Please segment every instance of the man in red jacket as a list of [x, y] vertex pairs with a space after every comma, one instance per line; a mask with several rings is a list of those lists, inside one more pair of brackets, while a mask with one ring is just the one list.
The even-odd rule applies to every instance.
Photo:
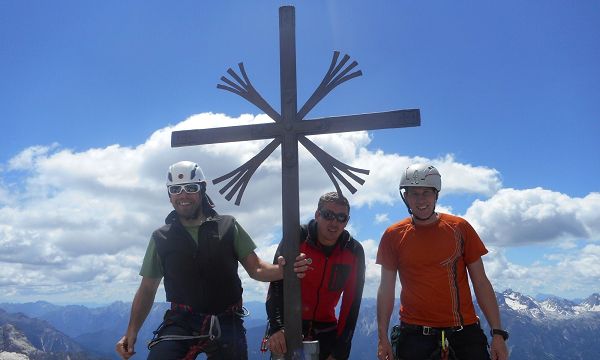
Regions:
[[[314, 219], [301, 227], [300, 252], [305, 253], [309, 267], [301, 281], [303, 335], [305, 340], [319, 340], [319, 359], [348, 359], [361, 301], [365, 277], [365, 259], [362, 245], [351, 236], [345, 229], [349, 219], [350, 206], [347, 199], [336, 192], [329, 192], [320, 197]], [[283, 324], [283, 280], [270, 283], [266, 306], [269, 319], [269, 348], [275, 356], [287, 352]], [[338, 318], [336, 317], [335, 308], [341, 296], [342, 302]], [[279, 248], [274, 258], [279, 256]]]

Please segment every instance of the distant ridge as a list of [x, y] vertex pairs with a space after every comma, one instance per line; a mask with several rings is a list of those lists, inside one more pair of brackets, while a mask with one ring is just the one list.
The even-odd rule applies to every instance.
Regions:
[[51, 324], [46, 321], [29, 317], [21, 313], [10, 314], [5, 311], [0, 309], [0, 355], [4, 352], [8, 353], [1, 358], [11, 358], [18, 359], [17, 354], [25, 355], [28, 359], [43, 360], [65, 359], [76, 360], [84, 360], [101, 359], [99, 357], [88, 354], [79, 344], [61, 332], [55, 329]]
[[[504, 327], [512, 333], [508, 343], [512, 360], [555, 359], [596, 359], [600, 342], [600, 294], [595, 293], [580, 301], [569, 300], [550, 295], [538, 299], [509, 289], [496, 294]], [[113, 347], [125, 330], [129, 319], [130, 303], [116, 302], [106, 306], [90, 308], [80, 305], [59, 306], [42, 301], [32, 303], [16, 304], [0, 303], [0, 326], [10, 323], [15, 329], [8, 327], [1, 330], [5, 333], [15, 334], [11, 339], [21, 339], [24, 347], [20, 350], [13, 342], [10, 348], [0, 341], [0, 360], [9, 360], [2, 357], [10, 352], [24, 354], [28, 353], [46, 356], [45, 350], [41, 348], [38, 340], [45, 331], [61, 334], [65, 348], [82, 356], [77, 350], [85, 351], [87, 357], [70, 357], [71, 360], [88, 359], [118, 359]], [[375, 358], [377, 340], [376, 301], [372, 298], [364, 298], [362, 303], [352, 348], [351, 359], [359, 360]], [[259, 351], [260, 338], [264, 335], [266, 320], [263, 302], [246, 302], [252, 315], [245, 319], [250, 360], [265, 360], [267, 355]], [[161, 322], [168, 303], [155, 303], [139, 335], [136, 347], [136, 359], [144, 359], [147, 355], [146, 343], [152, 336], [152, 332]], [[38, 329], [35, 336], [19, 330], [18, 321], [35, 323]], [[66, 359], [66, 357], [40, 357], [38, 359]], [[397, 306], [391, 324], [397, 323]], [[484, 331], [488, 332], [486, 321], [482, 320]], [[57, 345], [62, 343], [57, 340], [52, 340]], [[484, 319], [478, 307], [479, 316]]]

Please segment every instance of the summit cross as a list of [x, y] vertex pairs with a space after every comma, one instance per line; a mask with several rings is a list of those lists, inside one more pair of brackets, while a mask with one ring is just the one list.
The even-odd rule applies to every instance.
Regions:
[[[335, 51], [329, 68], [322, 81], [301, 109], [297, 111], [296, 55], [295, 36], [295, 8], [291, 6], [279, 7], [281, 114], [274, 110], [252, 85], [246, 73], [243, 63], [238, 64], [241, 77], [230, 68], [226, 71], [233, 80], [223, 76], [217, 88], [229, 91], [242, 97], [259, 108], [272, 119], [274, 123], [247, 125], [217, 128], [173, 131], [170, 146], [175, 147], [253, 140], [273, 139], [268, 145], [250, 160], [231, 172], [213, 180], [213, 185], [231, 179], [219, 192], [223, 194], [229, 190], [225, 197], [229, 201], [237, 193], [235, 204], [239, 206], [244, 191], [255, 171], [278, 146], [282, 145], [282, 254], [290, 265], [299, 252], [300, 235], [298, 151], [298, 141], [319, 161], [333, 183], [338, 193], [342, 192], [336, 178], [352, 193], [357, 192], [355, 188], [342, 174], [362, 185], [365, 181], [356, 174], [369, 174], [368, 170], [352, 167], [332, 157], [305, 136], [310, 135], [391, 128], [420, 126], [420, 113], [418, 109], [399, 110], [376, 113], [310, 119], [303, 119], [328, 93], [343, 82], [362, 75], [361, 70], [353, 70], [358, 64], [355, 60], [348, 64], [350, 57], [345, 54], [340, 60], [340, 53]], [[284, 266], [284, 319], [287, 347], [286, 359], [304, 359], [302, 348], [301, 292], [300, 283], [291, 266]]]

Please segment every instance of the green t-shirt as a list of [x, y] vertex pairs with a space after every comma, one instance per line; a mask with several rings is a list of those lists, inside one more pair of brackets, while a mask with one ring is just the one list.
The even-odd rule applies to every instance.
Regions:
[[[151, 278], [162, 278], [164, 275], [164, 271], [157, 252], [155, 243], [153, 238], [150, 238], [139, 275]], [[254, 251], [257, 247], [249, 235], [236, 220], [234, 223], [234, 249], [237, 256], [238, 260], [243, 259]], [[185, 228], [198, 245], [198, 232], [199, 226], [193, 226]]]

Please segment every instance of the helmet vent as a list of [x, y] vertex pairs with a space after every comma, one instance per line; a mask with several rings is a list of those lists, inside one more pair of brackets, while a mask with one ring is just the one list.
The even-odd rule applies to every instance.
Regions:
[[404, 175], [401, 179], [399, 188], [401, 189], [407, 187], [430, 187], [434, 188], [439, 192], [441, 189], [441, 177], [438, 171], [434, 166], [422, 164], [414, 164], [405, 169]]
[[188, 161], [181, 161], [170, 166], [168, 172], [168, 179], [167, 186], [178, 184], [196, 183], [206, 182], [204, 175], [201, 168], [195, 163]]

